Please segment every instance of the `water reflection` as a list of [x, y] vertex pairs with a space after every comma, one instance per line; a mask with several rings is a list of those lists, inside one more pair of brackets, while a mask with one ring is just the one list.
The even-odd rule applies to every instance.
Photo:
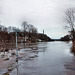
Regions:
[[66, 75], [75, 75], [75, 57], [73, 57], [69, 62], [64, 65], [66, 70]]
[[[67, 59], [68, 54], [67, 56], [64, 52], [66, 52], [66, 50], [68, 47], [66, 43], [64, 42], [53, 42], [47, 43], [41, 42], [43, 43], [34, 44], [30, 44], [25, 47], [25, 49], [21, 49], [21, 52], [25, 53], [21, 59], [19, 59], [19, 63], [21, 63], [21, 66], [18, 66], [18, 69], [20, 69], [16, 72], [19, 72], [19, 75], [51, 75], [49, 74], [54, 75], [64, 75], [64, 72], [63, 63], [68, 60]], [[11, 75], [14, 75], [16, 71], [14, 72], [12, 72]], [[37, 54], [38, 57], [36, 57]]]
[[[19, 59], [18, 64], [16, 61], [17, 66], [18, 65], [15, 69], [10, 72], [10, 75], [65, 75], [65, 71], [68, 69], [70, 69], [70, 67], [66, 67], [69, 65], [67, 64], [71, 64], [73, 62], [74, 64], [75, 60], [71, 60], [72, 58], [72, 56], [70, 54], [70, 46], [68, 45], [72, 45], [71, 44], [64, 42], [38, 42], [40, 43], [26, 44], [24, 49], [24, 45], [22, 43], [18, 45], [20, 49], [19, 54]], [[72, 62], [70, 63], [68, 62]], [[67, 75], [69, 75], [68, 73]]]
[[71, 53], [73, 53], [74, 55], [75, 56], [75, 44], [73, 43], [72, 42]]
[[71, 43], [70, 48], [70, 52], [72, 55], [71, 59], [66, 63], [64, 65], [66, 70], [64, 71], [66, 71], [66, 75], [75, 75], [75, 44], [73, 43]]
[[[19, 59], [19, 61], [17, 63], [16, 71], [15, 71], [17, 73], [17, 75], [19, 75], [20, 74], [21, 75], [22, 74], [22, 75], [25, 75], [25, 71], [26, 69], [24, 70], [23, 67], [26, 67], [26, 62], [28, 61], [29, 64], [31, 62], [35, 60], [35, 58], [37, 58], [39, 55], [38, 55], [39, 52], [45, 52], [46, 49], [47, 48], [47, 43], [46, 42], [42, 42], [42, 43], [33, 43], [33, 44], [27, 44], [25, 45], [24, 49], [22, 49], [19, 51], [20, 53], [24, 53], [23, 57]], [[18, 65], [18, 64], [21, 64], [21, 66]], [[12, 73], [12, 75], [16, 73]], [[24, 72], [24, 74], [22, 72]], [[33, 70], [33, 67], [32, 67]], [[21, 71], [23, 71], [21, 72]], [[23, 70], [22, 69], [23, 69]], [[16, 71], [17, 71], [17, 72]]]

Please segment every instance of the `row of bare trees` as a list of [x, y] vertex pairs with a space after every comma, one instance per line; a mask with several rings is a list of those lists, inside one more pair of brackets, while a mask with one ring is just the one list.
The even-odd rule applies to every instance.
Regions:
[[[26, 36], [29, 38], [29, 40], [32, 38], [32, 34], [34, 38], [34, 35], [37, 35], [37, 33], [38, 32], [36, 27], [30, 24], [28, 24], [26, 21], [22, 22], [22, 24], [21, 24], [21, 29], [13, 26], [5, 27], [6, 26], [0, 25], [0, 37], [1, 37], [0, 39], [2, 40], [3, 39], [3, 40], [6, 38], [8, 40], [9, 40], [8, 37], [11, 38], [12, 35], [9, 34], [14, 33], [15, 36], [15, 33], [14, 32], [16, 32], [16, 31], [20, 33], [20, 35], [22, 35], [22, 37], [24, 37], [23, 41], [25, 41], [25, 38]], [[8, 34], [8, 37], [7, 37]], [[4, 37], [4, 38], [3, 37]], [[7, 38], [6, 37], [7, 37]]]
[[35, 33], [37, 37], [38, 30], [37, 32], [37, 28], [30, 24], [26, 24], [28, 23], [24, 21], [22, 24], [22, 30], [24, 33], [24, 42], [25, 40], [26, 32], [28, 32], [29, 36], [29, 41], [31, 38], [31, 34], [34, 36]]

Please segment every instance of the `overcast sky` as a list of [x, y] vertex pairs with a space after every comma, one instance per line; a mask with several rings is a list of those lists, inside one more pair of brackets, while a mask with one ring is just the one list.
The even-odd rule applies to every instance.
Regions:
[[37, 30], [42, 33], [43, 31], [44, 28], [46, 34], [52, 38], [61, 38], [59, 37], [66, 35], [67, 33], [65, 32], [67, 32], [64, 28], [65, 23], [64, 21], [65, 13], [64, 13], [66, 9], [70, 8], [75, 6], [75, 0], [0, 0], [0, 16], [1, 24], [7, 26], [15, 26], [20, 27], [22, 22], [25, 21], [29, 22], [28, 23], [28, 24], [32, 24], [39, 29]]

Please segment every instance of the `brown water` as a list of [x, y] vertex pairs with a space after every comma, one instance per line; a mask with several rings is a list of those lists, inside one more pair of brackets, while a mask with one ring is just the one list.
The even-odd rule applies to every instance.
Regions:
[[[22, 56], [23, 57], [19, 59], [18, 64], [18, 68], [14, 68], [16, 69], [11, 72], [10, 71], [10, 75], [73, 75], [75, 70], [74, 63], [75, 60], [73, 59], [75, 59], [73, 55], [73, 54], [70, 53], [70, 51], [71, 43], [61, 42], [47, 42], [43, 43], [40, 43], [32, 45], [27, 46], [32, 48], [33, 49], [27, 48], [19, 50], [23, 53], [27, 53], [26, 54]], [[72, 73], [72, 74], [69, 73], [73, 72]]]

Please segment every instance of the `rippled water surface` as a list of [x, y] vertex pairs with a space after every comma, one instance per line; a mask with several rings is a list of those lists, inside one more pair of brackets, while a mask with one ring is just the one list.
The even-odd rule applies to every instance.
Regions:
[[68, 66], [69, 68], [70, 64], [74, 62], [74, 57], [70, 52], [71, 43], [63, 42], [42, 42], [44, 43], [39, 43], [35, 45], [36, 44], [27, 46], [29, 47], [29, 46], [33, 49], [27, 48], [21, 50], [23, 54], [24, 53], [28, 54], [27, 55], [23, 55], [22, 58], [19, 59], [18, 66], [19, 64], [18, 68], [18, 71], [17, 70], [17, 69], [13, 70], [10, 74], [11, 75], [17, 75], [17, 72], [18, 74], [19, 75], [70, 75], [68, 71], [69, 70]]

